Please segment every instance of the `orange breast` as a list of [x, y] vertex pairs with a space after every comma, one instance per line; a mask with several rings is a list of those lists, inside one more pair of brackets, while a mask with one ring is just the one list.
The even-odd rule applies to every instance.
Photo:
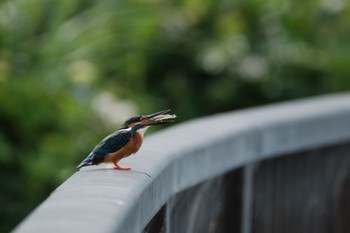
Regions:
[[141, 146], [143, 141], [143, 137], [141, 133], [137, 132], [135, 134], [127, 144], [119, 150], [113, 153], [108, 154], [105, 159], [105, 162], [111, 162], [116, 163], [123, 158], [135, 153], [139, 150]]

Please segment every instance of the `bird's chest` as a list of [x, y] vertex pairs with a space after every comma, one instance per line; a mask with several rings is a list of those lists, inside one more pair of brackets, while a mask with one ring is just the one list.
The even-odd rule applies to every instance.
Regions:
[[119, 160], [137, 152], [140, 148], [142, 144], [143, 140], [142, 134], [141, 134], [137, 132], [130, 140], [126, 145], [119, 150], [113, 153], [108, 154], [106, 157], [105, 161], [108, 162], [114, 162], [119, 161]]
[[143, 140], [143, 138], [141, 134], [137, 132], [128, 143], [126, 146], [129, 153], [130, 152], [131, 153], [127, 155], [129, 155], [137, 152], [140, 148], [142, 144]]

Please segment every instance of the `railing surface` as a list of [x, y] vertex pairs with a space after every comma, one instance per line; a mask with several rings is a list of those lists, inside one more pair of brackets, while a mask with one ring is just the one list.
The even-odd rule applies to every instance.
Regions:
[[[229, 187], [222, 184], [228, 180], [219, 178], [241, 169], [242, 186], [244, 197], [242, 201], [242, 211], [241, 231], [245, 233], [252, 232], [262, 232], [254, 229], [251, 224], [263, 224], [260, 220], [253, 216], [261, 211], [267, 222], [271, 220], [267, 212], [269, 204], [268, 199], [253, 195], [254, 189], [268, 179], [273, 179], [279, 174], [284, 174], [292, 186], [284, 186], [285, 182], [275, 181], [275, 191], [280, 189], [284, 197], [295, 191], [295, 195], [300, 194], [294, 190], [306, 188], [295, 178], [297, 174], [303, 174], [307, 177], [314, 161], [319, 161], [316, 157], [308, 162], [293, 159], [292, 164], [304, 164], [299, 172], [289, 168], [291, 163], [278, 162], [278, 166], [262, 160], [273, 159], [284, 159], [283, 155], [295, 154], [350, 143], [350, 94], [337, 94], [226, 113], [198, 119], [174, 126], [146, 138], [139, 153], [124, 160], [123, 164], [132, 167], [132, 171], [121, 171], [100, 167], [84, 169], [76, 173], [60, 186], [34, 211], [16, 228], [13, 232], [103, 232], [182, 232], [174, 220], [165, 219], [157, 231], [151, 224], [157, 220], [157, 215], [164, 219], [187, 212], [185, 202], [178, 202], [185, 196], [193, 203], [207, 202], [211, 212], [206, 215], [220, 214], [211, 200], [219, 200], [226, 197], [217, 195], [209, 190], [218, 190]], [[191, 219], [191, 214], [186, 220], [187, 232], [200, 232]], [[339, 164], [350, 164], [341, 162], [350, 157], [343, 151], [338, 160]], [[333, 184], [329, 174], [340, 177], [337, 173], [328, 172], [325, 176], [329, 185]], [[208, 232], [214, 232], [215, 222], [209, 221]], [[261, 193], [268, 196], [270, 190], [264, 186]], [[199, 197], [193, 194], [199, 190], [206, 194]], [[273, 175], [269, 173], [269, 167], [275, 167], [276, 171]], [[345, 175], [348, 168], [344, 165], [341, 170]], [[310, 203], [317, 203], [317, 200], [310, 199]], [[189, 194], [185, 190], [196, 190]], [[263, 232], [274, 232], [272, 228]], [[285, 170], [292, 171], [285, 175]], [[293, 210], [292, 206], [284, 207]], [[164, 205], [172, 208], [164, 209]], [[227, 230], [220, 231], [233, 232]]]

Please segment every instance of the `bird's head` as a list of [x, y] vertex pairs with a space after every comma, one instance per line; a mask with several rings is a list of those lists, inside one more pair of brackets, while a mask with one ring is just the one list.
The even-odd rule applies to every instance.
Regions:
[[170, 110], [165, 110], [161, 111], [148, 115], [144, 116], [142, 115], [133, 117], [125, 121], [123, 125], [122, 124], [122, 128], [131, 128], [139, 124], [143, 126], [143, 127], [147, 127], [157, 125], [169, 123], [173, 123], [172, 119], [176, 118], [176, 115], [165, 114], [168, 113], [172, 110], [168, 109]]

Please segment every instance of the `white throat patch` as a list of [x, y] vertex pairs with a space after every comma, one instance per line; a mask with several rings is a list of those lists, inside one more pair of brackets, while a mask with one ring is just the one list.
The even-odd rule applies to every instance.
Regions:
[[137, 131], [140, 132], [143, 136], [144, 134], [147, 130], [149, 127], [149, 126], [142, 128]]

